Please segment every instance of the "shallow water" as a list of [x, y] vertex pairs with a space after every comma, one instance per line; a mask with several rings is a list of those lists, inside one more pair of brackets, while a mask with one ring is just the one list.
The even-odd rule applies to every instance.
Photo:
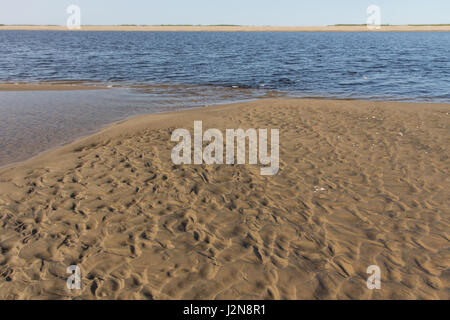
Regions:
[[0, 92], [0, 166], [24, 160], [45, 150], [88, 134], [112, 122], [136, 115], [174, 110], [204, 105], [241, 101], [270, 96], [318, 97], [331, 98], [441, 102], [450, 104], [450, 32], [366, 33], [291, 33], [151, 32], [69, 32], [47, 31], [0, 31], [0, 82], [79, 82], [113, 87], [109, 90], [73, 91]]

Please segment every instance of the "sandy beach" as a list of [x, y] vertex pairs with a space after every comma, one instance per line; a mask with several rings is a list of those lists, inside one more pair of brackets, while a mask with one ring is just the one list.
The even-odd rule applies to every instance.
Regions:
[[[80, 28], [73, 31], [139, 31], [184, 32], [275, 32], [369, 32], [408, 32], [441, 31], [450, 32], [450, 25], [417, 25], [381, 26], [380, 29], [369, 29], [364, 25], [320, 26], [228, 26], [224, 25], [210, 26], [205, 26], [201, 25], [197, 26], [172, 25], [154, 26], [126, 25], [111, 26], [93, 25], [84, 25]], [[0, 30], [56, 31], [65, 31], [70, 30], [65, 26], [14, 25], [8, 25], [4, 26], [0, 26]]]
[[[450, 299], [450, 263], [449, 232], [450, 228], [449, 181], [450, 105], [439, 104], [291, 99], [267, 99], [251, 102], [144, 116], [114, 124], [101, 132], [0, 171], [0, 299], [331, 299]], [[177, 127], [192, 130], [194, 120], [202, 120], [204, 128], [280, 128], [280, 169], [276, 176], [261, 176], [258, 165], [173, 165], [170, 152], [176, 143], [170, 141], [171, 134]], [[66, 286], [67, 266], [76, 264], [82, 269], [82, 290], [69, 291]], [[381, 268], [381, 290], [369, 290], [366, 285], [367, 269], [372, 264]]]
[[43, 83], [38, 83], [34, 84], [30, 83], [0, 83], [0, 92], [3, 91], [61, 91], [82, 90], [95, 90], [106, 89], [107, 87], [99, 85], [99, 86], [90, 85], [86, 85], [81, 83], [76, 82], [70, 83], [71, 82], [66, 82], [61, 84], [51, 83], [47, 84]]

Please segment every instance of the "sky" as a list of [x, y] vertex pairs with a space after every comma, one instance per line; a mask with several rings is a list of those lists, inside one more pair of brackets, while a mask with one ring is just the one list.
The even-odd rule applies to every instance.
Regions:
[[368, 16], [366, 12], [367, 7], [371, 5], [378, 5], [381, 10], [381, 24], [450, 24], [450, 0], [305, 0], [123, 0], [0, 0], [0, 24], [27, 24], [50, 25], [65, 25], [69, 15], [66, 11], [68, 6], [74, 4], [79, 6], [81, 10], [81, 25], [109, 25], [132, 24], [154, 25], [165, 24], [200, 24], [204, 25], [219, 24], [289, 26], [320, 26], [338, 24], [365, 24]]

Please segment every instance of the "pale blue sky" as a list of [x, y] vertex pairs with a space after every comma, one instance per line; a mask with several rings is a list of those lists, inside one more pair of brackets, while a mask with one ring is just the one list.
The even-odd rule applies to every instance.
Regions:
[[304, 0], [124, 0], [0, 0], [0, 24], [48, 24], [65, 25], [67, 18], [66, 9], [68, 5], [75, 4], [80, 6], [82, 14], [82, 24], [105, 25], [130, 24], [211, 24], [268, 25], [304, 26], [327, 25], [342, 23], [351, 23], [355, 24], [366, 23], [366, 8], [370, 5], [375, 4], [381, 6], [382, 24], [450, 24], [450, 0]]

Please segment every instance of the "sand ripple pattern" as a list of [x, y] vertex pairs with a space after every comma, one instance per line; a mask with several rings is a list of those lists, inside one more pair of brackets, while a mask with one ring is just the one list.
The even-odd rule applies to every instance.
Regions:
[[[444, 105], [422, 105], [364, 102], [297, 100], [265, 100], [251, 103], [183, 112], [156, 126], [106, 139], [99, 138], [93, 143], [80, 143], [70, 150], [71, 163], [63, 169], [49, 161], [20, 170], [16, 168], [5, 170], [0, 174], [0, 299], [354, 299], [450, 299], [449, 174], [450, 108]], [[170, 133], [178, 127], [192, 128], [194, 120], [203, 120], [204, 128], [280, 128], [280, 172], [274, 177], [260, 175], [258, 166], [241, 165], [229, 166], [174, 166], [170, 160]], [[66, 287], [66, 267], [72, 264], [80, 266], [83, 278], [81, 291], [69, 291]], [[382, 273], [382, 290], [372, 290], [366, 288], [367, 267], [374, 264], [380, 266]]]

